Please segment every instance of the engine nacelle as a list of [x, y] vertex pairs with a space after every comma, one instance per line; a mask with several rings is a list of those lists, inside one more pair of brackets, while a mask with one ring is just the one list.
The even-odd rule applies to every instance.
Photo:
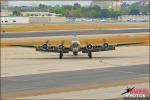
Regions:
[[63, 51], [64, 50], [64, 46], [63, 45], [59, 45], [58, 47], [60, 51]]
[[104, 48], [109, 48], [109, 44], [107, 43], [105, 43], [101, 46]]
[[92, 44], [88, 44], [86, 47], [87, 50], [92, 50], [93, 48]]
[[46, 48], [47, 50], [49, 46], [47, 44], [43, 44], [42, 47], [42, 48], [46, 50]]
[[109, 45], [108, 43], [104, 43], [102, 46], [102, 50], [101, 48], [102, 51], [115, 50], [115, 46], [113, 45]]

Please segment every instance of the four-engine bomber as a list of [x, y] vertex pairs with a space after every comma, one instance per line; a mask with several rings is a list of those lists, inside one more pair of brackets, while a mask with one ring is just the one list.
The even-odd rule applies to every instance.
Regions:
[[74, 35], [74, 36], [69, 47], [64, 46], [64, 41], [61, 41], [63, 42], [59, 45], [58, 46], [52, 45], [49, 44], [49, 41], [48, 41], [42, 45], [41, 46], [25, 45], [10, 45], [13, 46], [25, 47], [36, 48], [36, 51], [47, 52], [54, 52], [59, 53], [59, 58], [61, 59], [63, 58], [63, 54], [66, 53], [72, 52], [74, 56], [78, 55], [78, 52], [86, 53], [90, 59], [91, 57], [92, 59], [92, 52], [107, 51], [111, 50], [115, 50], [115, 47], [119, 46], [123, 46], [137, 44], [142, 44], [137, 42], [135, 43], [129, 43], [113, 44], [108, 44], [105, 40], [103, 44], [95, 45], [92, 44], [87, 42], [84, 44], [86, 44], [85, 46], [81, 46], [80, 43], [80, 42], [76, 35]]

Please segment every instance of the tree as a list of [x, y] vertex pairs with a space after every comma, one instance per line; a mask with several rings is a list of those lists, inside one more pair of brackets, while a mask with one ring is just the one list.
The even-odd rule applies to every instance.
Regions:
[[21, 12], [17, 11], [13, 11], [13, 16], [21, 16]]
[[76, 3], [75, 2], [73, 8], [76, 9], [77, 8], [81, 8], [80, 4]]
[[137, 9], [130, 9], [132, 10], [128, 13], [131, 15], [139, 15], [140, 11]]
[[115, 18], [116, 18], [121, 15], [121, 14], [120, 10], [109, 9], [108, 13], [110, 17]]
[[13, 16], [21, 16], [22, 14], [21, 15], [21, 11], [20, 7], [14, 7], [12, 10]]
[[100, 17], [103, 18], [108, 18], [109, 16], [108, 9], [103, 9], [100, 14]]
[[150, 14], [150, 6], [149, 8], [150, 5], [145, 5], [147, 6], [143, 7], [142, 11], [143, 15], [144, 13], [145, 15]]
[[48, 11], [48, 6], [47, 6], [43, 4], [39, 4], [38, 8], [40, 12], [41, 11]]

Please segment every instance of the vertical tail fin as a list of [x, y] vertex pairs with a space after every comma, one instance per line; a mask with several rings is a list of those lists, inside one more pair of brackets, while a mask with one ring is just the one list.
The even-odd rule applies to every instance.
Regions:
[[75, 31], [73, 34], [73, 39], [71, 40], [78, 40], [77, 35], [77, 33]]
[[77, 37], [77, 33], [75, 31], [74, 34], [73, 34], [75, 38]]

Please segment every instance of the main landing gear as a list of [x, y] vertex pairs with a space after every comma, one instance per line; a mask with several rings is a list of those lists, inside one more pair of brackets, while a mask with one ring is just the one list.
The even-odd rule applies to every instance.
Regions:
[[92, 57], [92, 52], [90, 50], [88, 53], [89, 58], [91, 59]]
[[63, 54], [62, 50], [59, 54], [59, 59], [62, 59], [63, 58]]
[[78, 55], [78, 52], [73, 52], [73, 55], [76, 55], [74, 56]]

